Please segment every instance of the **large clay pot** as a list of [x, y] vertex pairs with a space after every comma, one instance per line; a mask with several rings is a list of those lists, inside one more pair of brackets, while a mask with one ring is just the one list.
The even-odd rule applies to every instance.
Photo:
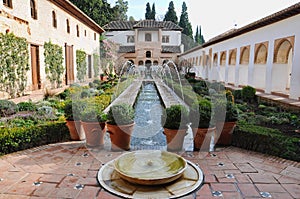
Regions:
[[167, 142], [167, 150], [170, 151], [181, 151], [183, 146], [184, 138], [187, 134], [187, 129], [172, 129], [164, 128], [164, 132], [163, 133], [165, 134]]
[[216, 138], [216, 144], [223, 145], [231, 145], [233, 131], [236, 125], [236, 122], [218, 122], [216, 128], [217, 126], [217, 135], [219, 135], [219, 138]]
[[86, 138], [86, 142], [87, 146], [94, 147], [98, 147], [103, 148], [104, 144], [104, 136], [106, 131], [105, 124], [106, 123], [92, 122], [83, 122], [82, 120], [82, 123]]
[[71, 140], [79, 141], [80, 140], [85, 140], [85, 134], [82, 128], [81, 122], [80, 121], [66, 120], [66, 124], [69, 130], [70, 134]]
[[197, 151], [201, 149], [202, 150], [210, 150], [210, 146], [211, 140], [214, 135], [215, 138], [216, 132], [216, 127], [211, 127], [213, 128], [192, 128], [194, 139], [194, 150]]
[[107, 123], [107, 128], [109, 135], [110, 133], [111, 145], [111, 150], [113, 151], [130, 150], [130, 145], [131, 135], [133, 131], [135, 123], [130, 124], [126, 125], [114, 125]]

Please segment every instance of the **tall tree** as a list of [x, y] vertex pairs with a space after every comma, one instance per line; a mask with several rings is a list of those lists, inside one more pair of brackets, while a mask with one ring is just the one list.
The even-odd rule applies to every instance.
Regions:
[[185, 2], [183, 2], [182, 6], [182, 10], [180, 18], [179, 25], [183, 29], [182, 33], [183, 33], [192, 38], [193, 38], [193, 34], [192, 27], [191, 23], [190, 23], [188, 18], [187, 7]]
[[113, 20], [116, 20], [116, 13], [120, 11], [114, 7], [113, 9], [110, 5], [107, 1], [108, 0], [69, 0], [92, 19], [98, 24], [101, 26], [102, 26], [108, 23]]
[[127, 14], [128, 8], [128, 1], [118, 0], [116, 1], [116, 5], [115, 8], [119, 11], [116, 14], [116, 19], [122, 21], [126, 21], [127, 19], [128, 18], [126, 12]]
[[172, 0], [169, 4], [168, 10], [165, 15], [164, 20], [165, 21], [171, 21], [175, 23], [176, 24], [178, 24], [178, 18], [176, 14], [176, 11], [175, 10], [173, 1]]
[[194, 38], [195, 42], [199, 43], [199, 34], [198, 25], [196, 28], [196, 33]]
[[151, 9], [150, 4], [151, 3], [147, 2], [146, 7], [145, 19], [150, 19], [151, 17], [152, 12]]
[[151, 19], [155, 20], [156, 13], [155, 6], [155, 2], [154, 4], [153, 2], [152, 7], [150, 18]]
[[198, 42], [201, 46], [204, 42], [205, 44], [204, 36], [202, 35], [201, 26], [199, 26], [199, 40], [198, 38], [199, 42]]

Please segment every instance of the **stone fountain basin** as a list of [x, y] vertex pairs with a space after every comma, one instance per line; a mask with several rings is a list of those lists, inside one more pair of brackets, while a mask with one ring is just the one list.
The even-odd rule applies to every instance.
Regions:
[[186, 160], [180, 156], [176, 154], [165, 151], [153, 150], [144, 150], [140, 151], [137, 151], [126, 153], [118, 157], [114, 162], [115, 171], [118, 173], [121, 178], [135, 184], [146, 185], [159, 185], [168, 183], [176, 180], [181, 177], [187, 166]]

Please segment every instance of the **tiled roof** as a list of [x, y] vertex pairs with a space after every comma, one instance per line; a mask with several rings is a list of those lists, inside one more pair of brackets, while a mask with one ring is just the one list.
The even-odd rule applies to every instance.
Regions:
[[135, 51], [135, 46], [120, 46], [119, 49], [119, 53], [134, 53]]
[[165, 53], [181, 53], [181, 51], [180, 46], [162, 46], [162, 51], [160, 52]]
[[177, 30], [181, 31], [182, 29], [181, 27], [170, 21], [164, 21], [146, 20], [143, 20], [139, 21], [113, 21], [109, 23], [102, 27], [107, 31], [120, 30], [131, 30], [137, 28], [161, 28], [167, 30]]

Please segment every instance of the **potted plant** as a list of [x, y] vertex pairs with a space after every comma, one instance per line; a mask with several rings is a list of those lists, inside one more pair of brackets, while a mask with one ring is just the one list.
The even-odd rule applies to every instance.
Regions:
[[232, 136], [233, 131], [236, 125], [236, 123], [238, 119], [238, 111], [236, 106], [232, 101], [228, 101], [225, 103], [226, 109], [225, 117], [223, 121], [218, 121], [216, 126], [217, 130], [217, 135], [219, 135], [219, 138], [216, 138], [217, 140], [216, 144], [223, 145], [229, 145], [231, 144]]
[[133, 131], [135, 123], [134, 122], [135, 113], [133, 107], [127, 104], [123, 103], [119, 104], [116, 104], [111, 106], [107, 114], [107, 126], [108, 132], [110, 135], [111, 142], [112, 144], [111, 148], [113, 151], [126, 150], [130, 150], [130, 143], [131, 135]]
[[201, 98], [194, 103], [193, 104], [190, 110], [190, 115], [191, 125], [193, 133], [194, 139], [194, 150], [198, 150], [202, 149], [205, 150], [209, 150], [212, 136], [215, 136], [216, 130], [214, 118], [214, 111], [212, 111], [212, 105], [211, 101], [205, 98]]
[[78, 111], [78, 107], [76, 102], [72, 102], [71, 100], [67, 100], [64, 107], [64, 113], [66, 120], [66, 124], [69, 130], [71, 139], [74, 140], [85, 140], [85, 134], [83, 130], [82, 129], [81, 123], [77, 113]]
[[188, 111], [186, 107], [182, 105], [173, 105], [165, 109], [162, 116], [162, 122], [164, 130], [164, 135], [166, 136], [167, 144], [167, 150], [170, 151], [178, 151], [182, 150], [184, 138], [186, 136], [186, 132], [188, 127], [187, 125], [189, 122], [189, 115]]
[[85, 109], [81, 114], [81, 119], [84, 130], [86, 137], [86, 144], [91, 147], [98, 147], [102, 148], [104, 145], [104, 137], [106, 130], [105, 126], [106, 118], [107, 120], [106, 115], [102, 110], [101, 106], [99, 105], [93, 104], [95, 105], [88, 105]]

